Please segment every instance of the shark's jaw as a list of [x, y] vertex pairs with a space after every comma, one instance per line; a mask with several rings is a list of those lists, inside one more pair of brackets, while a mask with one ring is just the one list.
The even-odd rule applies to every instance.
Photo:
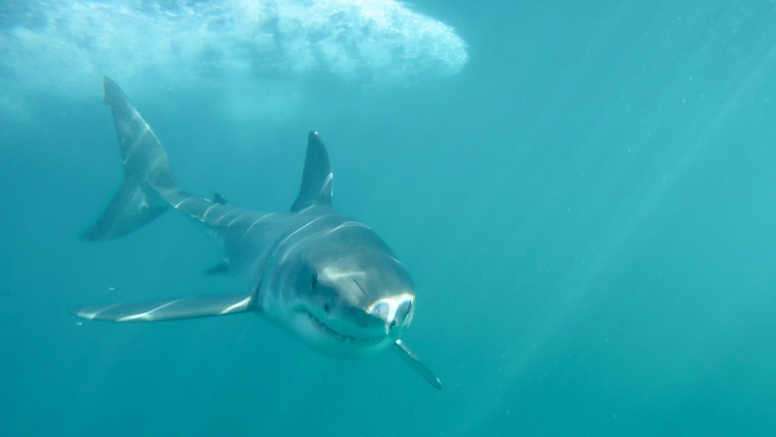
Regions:
[[305, 344], [321, 354], [332, 358], [349, 360], [365, 358], [375, 355], [395, 342], [397, 338], [394, 333], [379, 335], [375, 335], [374, 331], [359, 333], [354, 332], [344, 333], [333, 328], [330, 324], [306, 309], [300, 309], [297, 313], [294, 332]]
[[339, 342], [352, 344], [358, 347], [367, 347], [374, 346], [385, 340], [386, 336], [366, 338], [352, 336], [341, 333], [331, 328], [307, 310], [303, 310], [303, 311], [310, 321], [310, 322], [315, 329], [322, 334]]

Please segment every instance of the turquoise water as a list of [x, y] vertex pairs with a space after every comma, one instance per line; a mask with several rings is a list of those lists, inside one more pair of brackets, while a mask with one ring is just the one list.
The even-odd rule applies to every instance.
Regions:
[[[387, 1], [210, 2], [11, 2], [0, 6], [0, 185], [3, 189], [0, 242], [0, 434], [4, 436], [72, 435], [485, 436], [495, 435], [634, 436], [760, 436], [776, 434], [776, 197], [776, 106], [776, 5], [771, 1], [707, 2], [460, 2], [425, 0], [404, 6]], [[100, 74], [115, 78], [167, 147], [179, 184], [204, 197], [217, 190], [234, 204], [257, 209], [286, 210], [299, 188], [307, 130], [320, 131], [329, 148], [335, 178], [334, 207], [370, 225], [387, 241], [414, 277], [418, 308], [405, 340], [438, 375], [446, 388], [436, 392], [389, 352], [365, 361], [341, 362], [322, 357], [255, 314], [152, 324], [115, 324], [84, 321], [68, 313], [68, 307], [241, 290], [237, 280], [201, 274], [221, 258], [216, 246], [184, 218], [171, 213], [127, 237], [109, 243], [84, 243], [76, 237], [97, 217], [122, 178], [110, 110], [100, 104]]]

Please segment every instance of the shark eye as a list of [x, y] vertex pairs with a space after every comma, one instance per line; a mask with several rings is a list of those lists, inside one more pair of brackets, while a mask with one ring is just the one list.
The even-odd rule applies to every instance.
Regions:
[[323, 308], [326, 314], [329, 314], [330, 310], [330, 308], [328, 304], [324, 304]]
[[311, 284], [311, 290], [315, 290], [317, 285], [317, 273], [312, 275]]

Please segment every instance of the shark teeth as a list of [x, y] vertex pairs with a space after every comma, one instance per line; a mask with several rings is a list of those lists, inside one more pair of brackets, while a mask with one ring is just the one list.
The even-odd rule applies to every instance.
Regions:
[[315, 317], [308, 311], [304, 310], [304, 311], [310, 320], [312, 325], [320, 332], [325, 335], [341, 342], [347, 342], [359, 346], [368, 346], [377, 344], [381, 342], [384, 338], [370, 338], [372, 339], [359, 338], [342, 334], [330, 328], [320, 320]]

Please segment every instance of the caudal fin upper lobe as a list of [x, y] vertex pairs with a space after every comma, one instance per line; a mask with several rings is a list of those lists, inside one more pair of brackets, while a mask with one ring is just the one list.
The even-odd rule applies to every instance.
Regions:
[[114, 239], [126, 235], [150, 222], [170, 208], [166, 199], [179, 191], [172, 172], [166, 152], [150, 127], [116, 84], [109, 78], [103, 76], [103, 103], [111, 108], [120, 148], [120, 152], [124, 165], [124, 180], [111, 201], [97, 221], [88, 229], [81, 234], [82, 239], [92, 241], [101, 241]]

